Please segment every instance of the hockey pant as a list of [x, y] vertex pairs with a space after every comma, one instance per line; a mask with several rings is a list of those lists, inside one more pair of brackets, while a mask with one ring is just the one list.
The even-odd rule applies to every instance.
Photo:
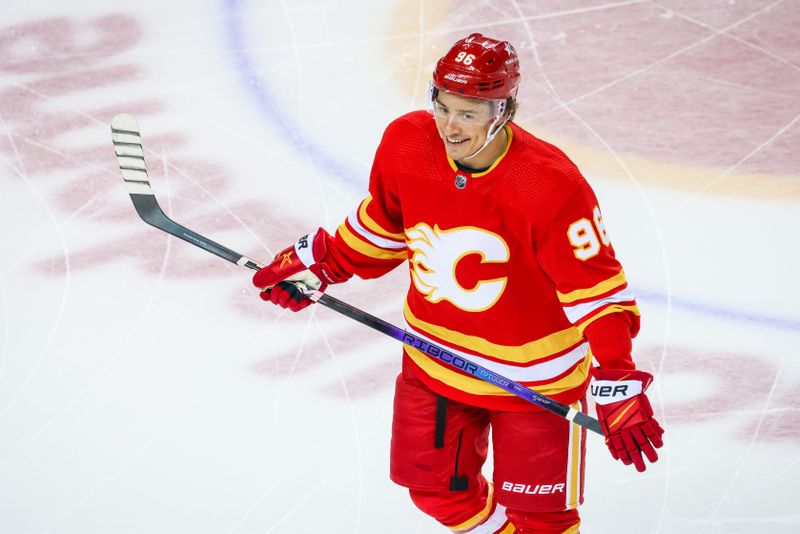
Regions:
[[[548, 412], [540, 411], [517, 413], [487, 410], [440, 397], [431, 391], [405, 367], [396, 382], [391, 451], [391, 478], [397, 484], [409, 488], [411, 499], [418, 508], [455, 532], [468, 532], [472, 534], [505, 533], [570, 534], [578, 532], [580, 522], [577, 507], [583, 500], [583, 465], [585, 453], [585, 430]], [[490, 424], [494, 456], [494, 484], [486, 480], [481, 471], [487, 457]], [[574, 406], [585, 409], [585, 400]]]

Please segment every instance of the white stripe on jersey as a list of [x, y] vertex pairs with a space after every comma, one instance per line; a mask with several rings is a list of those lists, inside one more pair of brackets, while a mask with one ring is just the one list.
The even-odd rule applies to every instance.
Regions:
[[358, 219], [358, 208], [351, 212], [347, 219], [354, 230], [372, 244], [381, 248], [388, 249], [401, 250], [406, 248], [406, 242], [385, 238], [374, 233], [363, 227]]
[[568, 319], [574, 324], [578, 322], [584, 317], [601, 307], [611, 303], [628, 302], [635, 300], [635, 295], [630, 291], [624, 290], [620, 292], [599, 300], [573, 305], [563, 305], [563, 309]]
[[527, 367], [505, 364], [483, 358], [479, 356], [463, 352], [443, 343], [432, 340], [418, 330], [410, 326], [407, 321], [404, 321], [406, 329], [415, 335], [427, 341], [443, 347], [454, 354], [492, 371], [506, 378], [519, 382], [528, 382], [550, 380], [564, 373], [574, 365], [586, 357], [589, 345], [585, 342], [568, 352], [556, 358], [540, 363], [536, 363]]

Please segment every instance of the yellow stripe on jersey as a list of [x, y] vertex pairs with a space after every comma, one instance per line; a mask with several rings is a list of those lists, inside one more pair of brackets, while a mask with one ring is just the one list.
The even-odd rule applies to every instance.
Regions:
[[461, 531], [466, 531], [472, 528], [476, 525], [484, 521], [489, 515], [492, 509], [494, 501], [494, 495], [493, 497], [494, 490], [493, 486], [490, 482], [488, 485], [488, 493], [485, 507], [479, 512], [467, 520], [457, 525], [448, 527], [450, 530], [458, 532]]
[[390, 239], [405, 241], [405, 233], [393, 233], [386, 230], [371, 218], [367, 212], [367, 207], [374, 198], [369, 194], [362, 202], [358, 210], [358, 216], [360, 221], [365, 228], [379, 236]]
[[576, 328], [579, 332], [582, 335], [588, 325], [600, 318], [610, 314], [624, 311], [628, 311], [640, 317], [640, 312], [636, 304], [630, 305], [626, 305], [612, 304], [599, 313], [593, 316], [584, 322], [577, 325]]
[[408, 324], [424, 333], [430, 334], [455, 347], [463, 347], [487, 356], [515, 363], [530, 363], [535, 361], [569, 349], [582, 342], [582, 334], [577, 328], [573, 327], [548, 335], [544, 337], [518, 346], [497, 344], [480, 337], [464, 334], [417, 318], [411, 313], [407, 300], [403, 311]]
[[566, 293], [557, 292], [558, 298], [561, 304], [568, 304], [575, 301], [587, 299], [604, 294], [626, 283], [625, 272], [621, 269], [619, 273], [609, 278], [590, 288], [576, 290]]
[[[482, 380], [463, 375], [435, 362], [431, 357], [416, 349], [406, 345], [404, 349], [415, 363], [427, 374], [433, 378], [450, 386], [461, 390], [469, 394], [487, 396], [513, 396], [513, 394]], [[553, 395], [579, 386], [584, 383], [588, 376], [592, 358], [589, 350], [587, 354], [571, 373], [559, 380], [531, 388], [543, 395]], [[514, 380], [513, 375], [504, 377]]]
[[386, 260], [391, 259], [407, 259], [407, 251], [391, 251], [377, 247], [373, 245], [366, 243], [357, 237], [347, 228], [346, 224], [342, 223], [338, 228], [337, 231], [348, 246], [362, 254], [373, 258]]
[[515, 527], [512, 523], [508, 522], [507, 525], [497, 534], [513, 534], [517, 531]]

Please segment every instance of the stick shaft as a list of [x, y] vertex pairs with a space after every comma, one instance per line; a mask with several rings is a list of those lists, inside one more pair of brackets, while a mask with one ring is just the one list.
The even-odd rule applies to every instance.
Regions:
[[[112, 122], [112, 136], [119, 165], [131, 199], [138, 214], [146, 223], [230, 262], [258, 271], [263, 265], [173, 221], [162, 210], [149, 183], [138, 124], [135, 118], [130, 115], [118, 115]], [[479, 365], [436, 344], [397, 327], [383, 320], [324, 293], [317, 291], [304, 291], [309, 298], [330, 309], [357, 321], [441, 361], [445, 364], [496, 386], [529, 402], [599, 434], [603, 435], [599, 422], [591, 417]]]

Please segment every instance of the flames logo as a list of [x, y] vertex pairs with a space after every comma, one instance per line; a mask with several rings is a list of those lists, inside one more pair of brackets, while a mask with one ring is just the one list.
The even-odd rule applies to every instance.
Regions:
[[486, 310], [495, 304], [504, 291], [507, 281], [506, 277], [479, 281], [473, 289], [466, 289], [459, 284], [455, 276], [456, 267], [460, 260], [469, 254], [480, 254], [483, 263], [496, 262], [508, 262], [510, 254], [506, 242], [498, 235], [479, 228], [471, 227], [460, 227], [448, 230], [441, 230], [436, 224], [432, 229], [428, 224], [421, 223], [405, 231], [408, 247], [413, 254], [410, 260], [411, 278], [417, 290], [424, 294], [427, 300], [434, 303], [446, 300], [465, 311], [476, 312]]

